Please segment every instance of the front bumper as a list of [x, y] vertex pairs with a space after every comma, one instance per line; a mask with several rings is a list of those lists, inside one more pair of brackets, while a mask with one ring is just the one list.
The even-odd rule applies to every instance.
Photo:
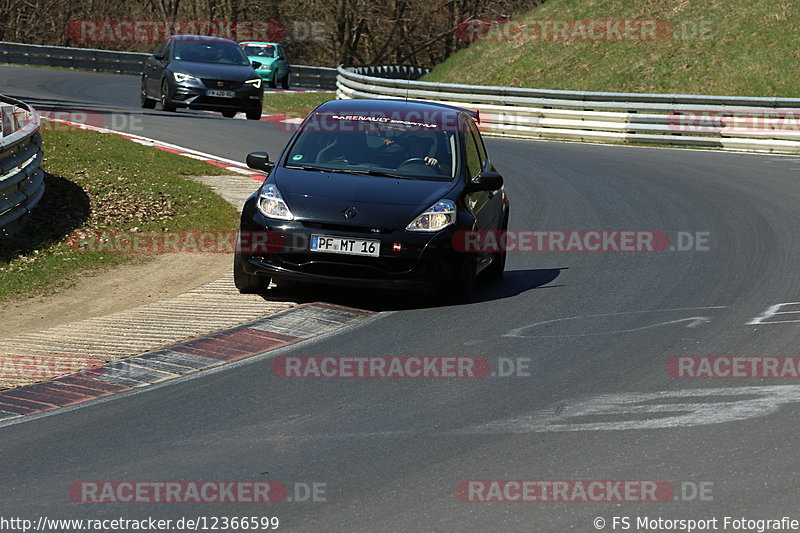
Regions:
[[[351, 227], [294, 221], [288, 222], [267, 219], [259, 213], [251, 217], [244, 216], [241, 227], [243, 267], [246, 273], [268, 276], [274, 279], [375, 288], [418, 289], [444, 284], [452, 280], [465, 259], [465, 255], [452, 250], [451, 238], [456, 229], [452, 226], [434, 234], [400, 230], [380, 229], [380, 233], [373, 233], [370, 228]], [[373, 257], [309, 251], [312, 234], [380, 241], [380, 257]], [[252, 246], [253, 242], [270, 243], [265, 247]]]
[[173, 82], [170, 91], [169, 103], [175, 106], [201, 110], [223, 111], [228, 110], [262, 110], [263, 88], [256, 88], [248, 84], [228, 84], [220, 87], [221, 90], [232, 91], [234, 95], [232, 98], [212, 96], [207, 96], [207, 91], [217, 89], [216, 87], [207, 87], [201, 80], [191, 80], [181, 83]]

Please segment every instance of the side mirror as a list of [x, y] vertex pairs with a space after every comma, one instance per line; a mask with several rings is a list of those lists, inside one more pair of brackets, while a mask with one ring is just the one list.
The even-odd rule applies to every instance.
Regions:
[[499, 173], [490, 171], [484, 171], [467, 183], [467, 192], [488, 191], [496, 191], [503, 187], [504, 182], [502, 177]]
[[281, 55], [280, 54], [277, 58], [277, 60], [284, 60], [286, 59], [285, 56]]
[[257, 61], [252, 61], [252, 63], [251, 64], [253, 69], [259, 69], [262, 65], [262, 63]]
[[157, 54], [153, 54], [153, 56], [156, 60], [161, 61], [162, 61], [165, 59], [165, 55], [162, 53], [155, 53]]
[[247, 155], [246, 162], [249, 168], [266, 172], [270, 172], [274, 168], [274, 163], [270, 162], [267, 152], [254, 152]]

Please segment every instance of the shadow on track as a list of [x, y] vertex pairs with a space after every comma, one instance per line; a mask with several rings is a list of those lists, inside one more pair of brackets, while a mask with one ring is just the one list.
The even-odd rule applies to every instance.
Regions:
[[275, 301], [291, 300], [301, 303], [323, 302], [377, 312], [407, 310], [459, 305], [468, 305], [513, 297], [532, 289], [561, 287], [561, 285], [546, 285], [556, 279], [564, 268], [505, 271], [503, 279], [488, 282], [481, 280], [472, 299], [464, 304], [455, 303], [446, 293], [438, 294], [434, 291], [424, 292], [408, 292], [294, 283], [280, 285], [271, 289], [264, 296], [264, 300]]

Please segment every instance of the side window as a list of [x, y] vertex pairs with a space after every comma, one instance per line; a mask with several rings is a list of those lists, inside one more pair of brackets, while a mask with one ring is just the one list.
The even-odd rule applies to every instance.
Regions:
[[471, 132], [467, 130], [465, 133], [465, 159], [467, 174], [467, 179], [471, 179], [475, 177], [480, 173], [482, 169], [478, 147], [474, 137]]
[[282, 56], [288, 63], [288, 57], [285, 49], [282, 45], [278, 47], [278, 52], [279, 56]]
[[478, 151], [480, 163], [481, 171], [485, 168], [487, 161], [487, 153], [482, 139], [473, 121], [471, 120], [468, 121], [471, 134], [474, 138]]

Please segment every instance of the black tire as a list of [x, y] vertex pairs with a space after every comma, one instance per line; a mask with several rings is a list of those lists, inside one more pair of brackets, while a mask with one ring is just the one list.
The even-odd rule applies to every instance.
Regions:
[[459, 303], [465, 303], [470, 301], [474, 295], [476, 284], [477, 286], [477, 266], [474, 254], [468, 254], [461, 264], [458, 268], [458, 270], [451, 286], [453, 300]]
[[149, 98], [146, 92], [145, 88], [144, 79], [142, 81], [142, 86], [140, 90], [140, 104], [142, 108], [148, 109], [152, 109], [156, 107], [157, 100]]
[[[502, 278], [505, 268], [507, 252], [505, 250], [496, 253], [493, 258], [492, 263], [480, 273], [487, 279], [498, 279]], [[506, 213], [500, 230], [501, 234], [507, 231], [508, 225], [508, 213]]]
[[287, 90], [290, 88], [290, 74], [291, 73], [287, 72], [281, 81], [281, 85], [282, 89]]
[[271, 78], [268, 82], [269, 87], [272, 88], [276, 88], [277, 86], [277, 72], [273, 74]]
[[262, 115], [262, 111], [259, 109], [255, 110], [249, 111], [246, 112], [246, 118], [249, 120], [260, 120]]
[[168, 103], [170, 99], [169, 96], [169, 91], [167, 82], [163, 79], [161, 89], [161, 99], [162, 109], [167, 112], [172, 112], [176, 111], [177, 107], [173, 105]]
[[240, 253], [236, 252], [234, 256], [233, 272], [235, 285], [241, 294], [265, 294], [270, 283], [270, 278], [265, 276], [261, 276], [250, 274], [244, 271], [242, 257]]
[[221, 114], [226, 118], [233, 118], [238, 113], [235, 111], [222, 111]]

